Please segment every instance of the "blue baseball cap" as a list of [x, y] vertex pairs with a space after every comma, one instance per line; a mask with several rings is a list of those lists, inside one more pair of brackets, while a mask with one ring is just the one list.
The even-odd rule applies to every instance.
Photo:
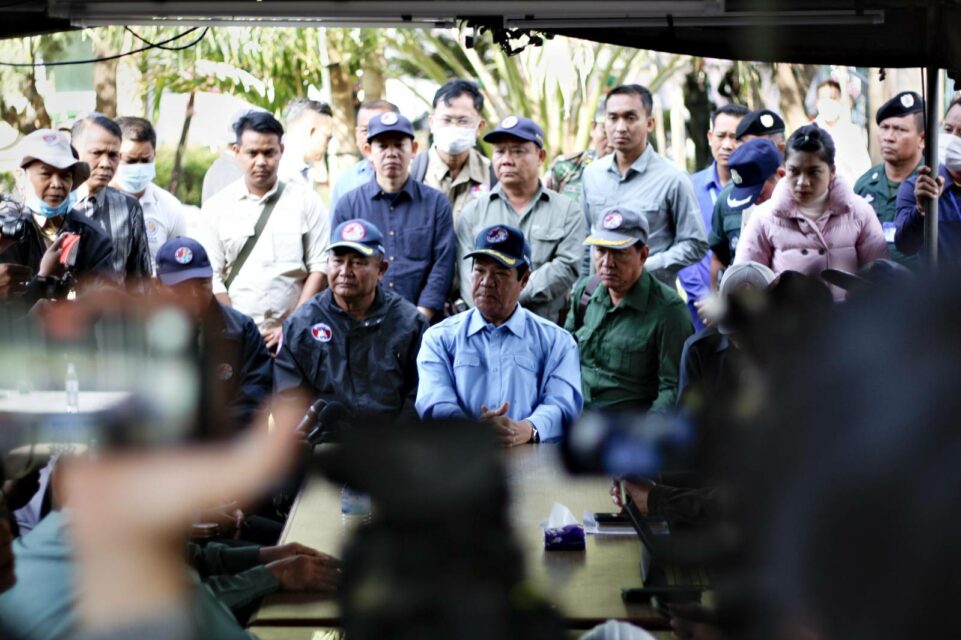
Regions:
[[371, 119], [368, 124], [368, 130], [367, 141], [369, 142], [378, 136], [387, 133], [400, 133], [413, 139], [415, 137], [413, 127], [410, 121], [404, 116], [391, 111], [378, 114]]
[[499, 123], [495, 129], [485, 135], [483, 141], [490, 143], [495, 142], [497, 138], [508, 136], [535, 143], [539, 148], [543, 148], [544, 144], [544, 133], [540, 126], [530, 119], [526, 117], [511, 115], [506, 117]]
[[347, 248], [358, 252], [365, 256], [370, 256], [376, 253], [384, 255], [383, 236], [381, 232], [374, 224], [362, 219], [352, 219], [342, 223], [335, 228], [331, 237], [331, 242], [327, 249], [328, 251], [338, 248]]
[[740, 211], [754, 204], [763, 189], [764, 183], [775, 174], [782, 163], [782, 157], [775, 144], [767, 138], [754, 138], [744, 143], [733, 152], [729, 159], [729, 167], [733, 188], [728, 196], [726, 205], [735, 211]]
[[156, 256], [156, 275], [164, 285], [171, 286], [192, 279], [212, 278], [213, 272], [209, 259], [205, 250], [199, 242], [189, 237], [178, 236], [167, 241], [158, 250]]
[[592, 229], [590, 234], [584, 242], [584, 245], [599, 246], [617, 250], [624, 250], [639, 243], [646, 244], [649, 236], [649, 224], [645, 215], [621, 206], [615, 206], [602, 211], [599, 222]]
[[480, 231], [475, 240], [474, 250], [464, 256], [464, 259], [480, 256], [486, 256], [492, 258], [504, 266], [510, 268], [516, 268], [522, 264], [532, 266], [531, 250], [530, 246], [521, 230], [507, 225], [493, 225]]

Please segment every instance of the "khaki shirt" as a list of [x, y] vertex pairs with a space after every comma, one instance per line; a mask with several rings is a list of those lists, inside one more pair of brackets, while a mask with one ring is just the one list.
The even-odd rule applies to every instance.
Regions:
[[576, 280], [587, 232], [580, 209], [574, 201], [553, 191], [541, 187], [521, 213], [515, 211], [498, 183], [493, 190], [467, 205], [455, 225], [458, 248], [458, 267], [461, 298], [472, 307], [471, 282], [472, 261], [462, 258], [473, 249], [475, 238], [482, 229], [497, 224], [509, 225], [522, 230], [532, 249], [533, 270], [529, 282], [521, 293], [520, 304], [540, 316], [555, 322], [566, 303], [566, 297]]
[[313, 191], [299, 185], [287, 183], [261, 235], [240, 272], [227, 292], [224, 282], [248, 238], [253, 236], [256, 224], [266, 204], [275, 196], [279, 182], [261, 198], [248, 192], [244, 180], [240, 179], [213, 196], [203, 205], [198, 239], [207, 251], [213, 271], [213, 290], [214, 294], [229, 293], [233, 307], [252, 318], [261, 330], [279, 326], [297, 302], [308, 274], [325, 271], [325, 250], [330, 238], [329, 217], [318, 197]]
[[428, 152], [428, 164], [424, 180], [424, 184], [439, 190], [447, 196], [451, 203], [455, 224], [466, 203], [472, 201], [478, 194], [490, 191], [490, 161], [476, 149], [471, 149], [467, 162], [455, 179], [451, 177], [449, 168], [441, 158], [435, 147], [431, 146]]

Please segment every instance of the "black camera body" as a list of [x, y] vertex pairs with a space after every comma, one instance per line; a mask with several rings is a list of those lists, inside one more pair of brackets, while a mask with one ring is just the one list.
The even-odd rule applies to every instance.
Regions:
[[18, 243], [25, 239], [29, 222], [26, 212], [20, 203], [6, 196], [0, 196], [0, 238], [9, 240]]

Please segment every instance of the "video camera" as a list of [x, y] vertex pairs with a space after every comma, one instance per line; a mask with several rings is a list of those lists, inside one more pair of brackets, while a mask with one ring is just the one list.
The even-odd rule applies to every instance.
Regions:
[[0, 238], [9, 240], [15, 243], [18, 243], [25, 239], [27, 228], [29, 221], [27, 214], [22, 205], [8, 196], [0, 195]]

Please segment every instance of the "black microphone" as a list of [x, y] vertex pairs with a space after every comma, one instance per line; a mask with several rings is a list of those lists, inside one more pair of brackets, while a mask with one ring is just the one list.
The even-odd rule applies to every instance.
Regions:
[[352, 415], [349, 409], [341, 403], [336, 401], [329, 401], [322, 409], [317, 419], [317, 426], [308, 435], [308, 441], [312, 444], [318, 444], [335, 436], [343, 430], [343, 422]]
[[326, 409], [328, 402], [324, 399], [319, 399], [312, 404], [308, 409], [300, 423], [297, 426], [295, 430], [310, 433], [314, 426], [318, 420], [318, 416]]

